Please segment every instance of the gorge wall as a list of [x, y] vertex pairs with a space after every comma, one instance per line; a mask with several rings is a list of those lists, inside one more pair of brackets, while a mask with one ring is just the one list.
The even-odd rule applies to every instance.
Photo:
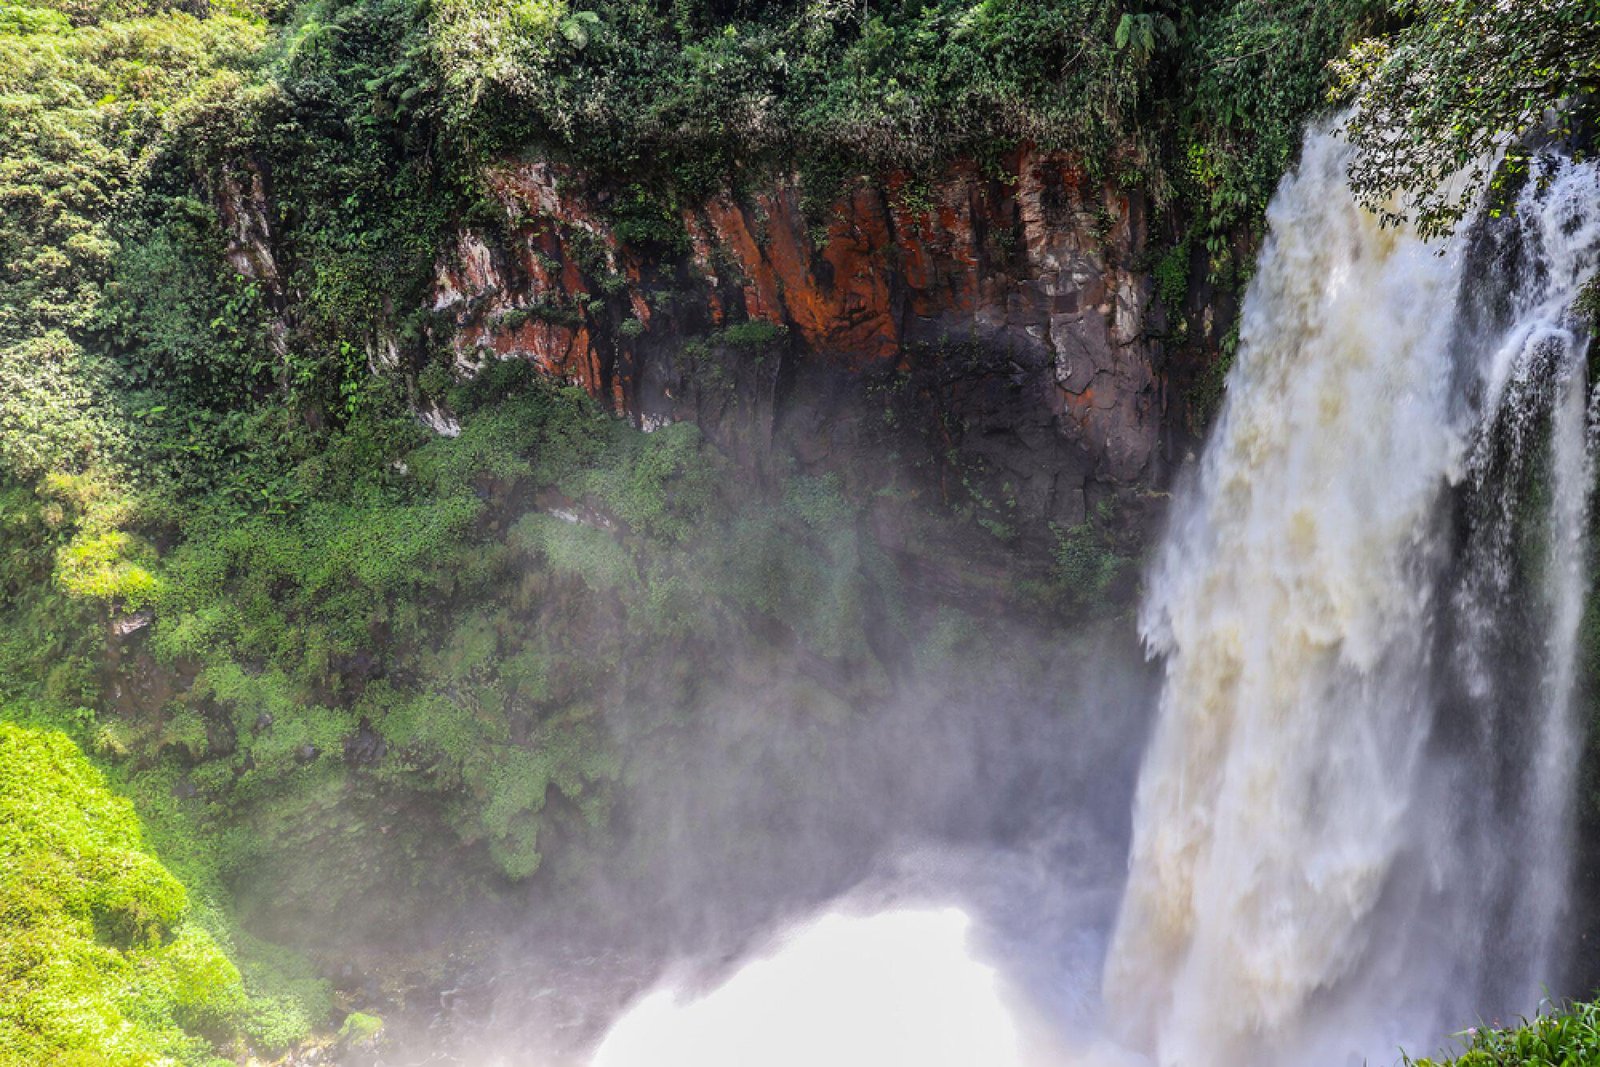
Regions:
[[579, 386], [644, 428], [689, 418], [733, 451], [753, 446], [727, 426], [728, 391], [696, 356], [751, 336], [777, 341], [778, 358], [745, 388], [763, 403], [754, 448], [785, 436], [801, 459], [823, 459], [857, 432], [836, 401], [856, 385], [911, 384], [918, 418], [939, 451], [962, 452], [1029, 517], [1078, 524], [1110, 492], [1161, 483], [1175, 438], [1186, 432], [1167, 315], [1150, 276], [1150, 207], [1145, 197], [1088, 177], [1063, 155], [1024, 150], [1009, 155], [994, 173], [964, 161], [925, 185], [897, 175], [877, 184], [858, 179], [825, 204], [815, 204], [798, 177], [780, 177], [738, 194], [718, 193], [666, 220], [667, 238], [633, 242], [612, 194], [588, 189], [573, 170], [545, 161], [500, 164], [488, 177], [499, 219], [462, 229], [437, 264], [432, 307], [443, 317], [457, 375], [472, 375], [494, 359], [521, 359]]

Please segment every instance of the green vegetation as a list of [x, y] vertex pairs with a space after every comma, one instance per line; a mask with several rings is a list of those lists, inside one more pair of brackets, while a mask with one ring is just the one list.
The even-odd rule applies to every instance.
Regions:
[[[454, 401], [466, 415], [460, 437], [425, 440], [384, 465], [324, 482], [290, 512], [238, 519], [229, 496], [190, 501], [184, 538], [155, 567], [151, 635], [118, 683], [136, 687], [143, 672], [186, 679], [162, 704], [137, 706], [84, 727], [96, 752], [146, 763], [131, 785], [154, 792], [182, 781], [204, 804], [197, 817], [236, 828], [215, 844], [208, 862], [231, 884], [249, 883], [251, 871], [283, 869], [274, 891], [302, 901], [306, 922], [331, 918], [388, 873], [371, 845], [393, 820], [378, 798], [386, 792], [436, 799], [434, 818], [485, 858], [456, 868], [464, 877], [527, 876], [539, 867], [548, 823], [602, 827], [620, 764], [606, 719], [637, 706], [681, 716], [693, 703], [695, 679], [679, 676], [676, 690], [654, 687], [648, 702], [611, 683], [606, 664], [702, 660], [750, 615], [783, 625], [821, 655], [858, 661], [865, 652], [864, 582], [878, 601], [896, 596], [894, 574], [855, 529], [856, 512], [835, 481], [795, 478], [753, 500], [688, 423], [643, 435], [603, 414], [581, 394], [502, 379], [458, 391]], [[94, 660], [104, 636], [88, 612], [71, 631], [73, 591], [44, 583], [35, 597], [83, 673], [63, 682], [59, 664], [16, 656], [6, 687], [72, 720], [58, 694], [95, 694]], [[365, 732], [371, 757], [353, 764], [345, 745]], [[326, 452], [291, 476], [329, 475]], [[15, 630], [39, 641], [38, 622], [12, 615]], [[462, 889], [418, 884], [417, 899]], [[473, 392], [499, 392], [498, 401], [475, 409]], [[411, 847], [425, 850], [426, 824], [417, 822]], [[327, 854], [328, 833], [342, 852]]]
[[206, 1064], [215, 1060], [213, 1041], [223, 1046], [242, 1033], [250, 1009], [240, 973], [191, 907], [184, 887], [150, 853], [131, 803], [116, 796], [65, 735], [0, 724], [0, 1063]]
[[1518, 1025], [1474, 1028], [1458, 1035], [1466, 1046], [1460, 1055], [1445, 1061], [1404, 1057], [1405, 1067], [1578, 1067], [1600, 1061], [1600, 1005], [1593, 1003], [1565, 1004]]
[[638, 0], [600, 0], [579, 37], [561, 33], [575, 16], [562, 0], [516, 7], [474, 0], [458, 0], [435, 9], [432, 30], [451, 112], [516, 146], [537, 140], [560, 145], [581, 161], [613, 171], [663, 159], [673, 180], [692, 189], [698, 180], [721, 183], [743, 160], [765, 158], [796, 145], [818, 158], [843, 158], [856, 167], [917, 165], [1021, 137], [1075, 149], [1104, 165], [1132, 127], [1150, 51], [1116, 44], [1120, 7], [1097, 0], [1054, 0], [1044, 3], [915, 3], [862, 7], [852, 5], [679, 3], [667, 7]]
[[1145, 189], [1197, 219], [1216, 257], [1230, 228], [1256, 224], [1278, 177], [1297, 153], [1303, 119], [1318, 107], [1328, 86], [1327, 64], [1385, 15], [1382, 0], [1155, 0], [1143, 6], [1096, 0], [1034, 2], [935, 0], [881, 4], [595, 1], [585, 10], [561, 0], [508, 5], [486, 0], [454, 0], [431, 9], [427, 27], [447, 121], [481, 149], [518, 152], [531, 146], [572, 159], [593, 174], [634, 177], [618, 198], [619, 225], [664, 248], [682, 239], [670, 212], [661, 222], [658, 205], [747, 181], [764, 167], [798, 167], [806, 176], [811, 202], [819, 204], [852, 175], [901, 169], [923, 179], [959, 155], [992, 162], [1021, 142], [1072, 152], [1089, 172]]
[[358, 1046], [375, 1041], [381, 1033], [384, 1025], [382, 1019], [374, 1015], [359, 1013], [352, 1013], [346, 1017], [339, 1030], [338, 1041], [345, 1046]]
[[[1157, 240], [1183, 252], [1164, 259], [1161, 298], [1176, 313], [1190, 287], [1191, 262], [1220, 285], [1242, 287], [1270, 193], [1298, 152], [1305, 119], [1325, 105], [1331, 68], [1355, 40], [1400, 22], [1384, 0], [1062, 0], [898, 0], [888, 5], [619, 0], [540, 0], [517, 5], [488, 0], [453, 0], [431, 6], [404, 50], [406, 68], [429, 67], [412, 110], [433, 122], [436, 140], [473, 159], [526, 153], [567, 160], [605, 193], [613, 231], [637, 247], [662, 255], [685, 247], [679, 209], [717, 190], [750, 188], [775, 172], [798, 173], [815, 233], [834, 198], [860, 178], [901, 172], [909, 204], [925, 204], [928, 183], [956, 158], [974, 158], [995, 176], [1008, 173], [1002, 161], [1021, 144], [1071, 153], [1088, 175], [1147, 193], [1158, 210]], [[631, 338], [641, 327], [625, 322], [618, 332]]]
[[1525, 0], [1504, 4], [1464, 4], [1449, 0], [1404, 0], [1395, 5], [1409, 24], [1393, 36], [1365, 41], [1340, 65], [1342, 86], [1360, 105], [1348, 128], [1350, 137], [1363, 150], [1351, 178], [1366, 203], [1392, 223], [1410, 216], [1423, 235], [1448, 232], [1478, 203], [1487, 187], [1519, 184], [1526, 171], [1527, 146], [1542, 138], [1565, 137], [1592, 124], [1597, 116], [1594, 94], [1600, 89], [1600, 4], [1593, 0]]
[[1280, 178], [1297, 159], [1306, 119], [1316, 112], [1330, 82], [1329, 62], [1343, 55], [1355, 34], [1381, 26], [1385, 5], [1367, 0], [1260, 1], [1198, 6], [1184, 18], [1192, 44], [1183, 51], [1172, 76], [1187, 89], [1178, 103], [1177, 136], [1169, 154], [1176, 185], [1196, 219], [1196, 233], [1215, 265], [1227, 252], [1230, 233], [1259, 226], [1262, 213]]
[[[773, 458], [752, 478], [687, 424], [641, 434], [519, 364], [495, 364], [470, 383], [452, 376], [449, 326], [426, 301], [436, 258], [455, 229], [506, 224], [480, 179], [486, 162], [521, 154], [568, 160], [600, 188], [614, 233], [663, 261], [684, 255], [683, 201], [798, 169], [814, 213], [857, 176], [903, 171], [906, 202], [927, 205], [930, 182], [955, 157], [973, 157], [991, 173], [1022, 142], [1073, 153], [1090, 175], [1152, 192], [1171, 251], [1153, 257], [1162, 301], [1180, 305], [1202, 258], [1217, 271], [1246, 241], [1350, 41], [1395, 26], [1400, 36], [1357, 50], [1343, 77], [1373, 79], [1362, 139], [1402, 120], [1431, 138], [1397, 183], [1415, 187], [1477, 148], [1476, 129], [1518, 130], [1543, 102], [1594, 89], [1592, 25], [1573, 4], [1470, 17], [1458, 35], [1451, 5], [1360, 0], [898, 0], [894, 3], [572, 0], [12, 0], [0, 15], [0, 567], [0, 779], [0, 898], [6, 906], [0, 1060], [124, 1063], [280, 1051], [335, 1020], [334, 994], [315, 972], [344, 942], [413, 928], [422, 914], [478, 901], [605, 848], [632, 772], [692, 726], [706, 690], [737, 683], [728, 660], [803, 661], [819, 680], [775, 671], [770, 700], [821, 728], [886, 692], [888, 659], [933, 663], [982, 645], [961, 612], [923, 613], [872, 524], [918, 492], [883, 472], [801, 470]], [[1042, 546], [1029, 609], [1079, 618], [1125, 605], [1139, 546], [1116, 515], [1101, 511]], [[954, 465], [940, 503], [985, 544], [1023, 544], [1014, 485]], [[733, 321], [682, 354], [725, 380], [791, 342], [782, 326]], [[1481, 45], [1533, 80], [1480, 82], [1462, 59]], [[430, 435], [413, 413], [425, 401], [460, 417], [460, 437]], [[366, 1043], [382, 1024], [352, 1013], [341, 1039]], [[572, 322], [573, 307], [539, 303], [517, 314]], [[1443, 87], [1422, 110], [1408, 94], [1417, 77]], [[607, 300], [625, 281], [593, 270]]]
[[1130, 542], [1126, 532], [1119, 538], [1114, 532], [1116, 527], [1109, 508], [1103, 508], [1096, 518], [1065, 528], [1055, 527], [1052, 581], [1055, 595], [1080, 610], [1092, 612], [1123, 599], [1112, 595], [1120, 584], [1125, 597], [1131, 583], [1138, 545]]

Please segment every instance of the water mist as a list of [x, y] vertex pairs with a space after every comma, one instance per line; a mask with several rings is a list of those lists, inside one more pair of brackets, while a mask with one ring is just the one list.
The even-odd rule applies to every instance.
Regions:
[[[1150, 571], [1139, 631], [1166, 671], [1157, 723], [1139, 774], [1126, 883], [1117, 915], [1084, 918], [1103, 970], [1098, 1018], [1056, 1018], [1062, 1034], [1041, 1057], [1016, 999], [1001, 995], [1007, 953], [978, 946], [960, 913], [922, 909], [828, 918], [794, 933], [703, 997], [656, 993], [640, 1002], [603, 1044], [596, 1067], [721, 1063], [1071, 1063], [1211, 1067], [1391, 1062], [1489, 1014], [1528, 1011], [1559, 977], [1577, 736], [1573, 696], [1592, 469], [1585, 335], [1569, 312], [1600, 251], [1600, 178], [1595, 167], [1541, 155], [1513, 213], [1481, 220], [1444, 243], [1427, 244], [1363, 211], [1346, 184], [1350, 147], [1326, 129], [1309, 135], [1300, 167], [1281, 186], [1269, 212], [1270, 234], [1243, 308], [1238, 358], [1211, 442], [1174, 499], [1168, 533]], [[1074, 890], [1064, 877], [1031, 898], [1041, 915]], [[1047, 949], [1061, 953], [1062, 931], [1040, 923]], [[1031, 988], [1034, 1007], [1065, 999]]]

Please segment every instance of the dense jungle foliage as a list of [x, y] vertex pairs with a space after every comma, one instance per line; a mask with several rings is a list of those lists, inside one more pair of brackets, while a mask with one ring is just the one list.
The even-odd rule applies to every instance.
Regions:
[[[5, 0], [0, 9], [0, 719], [0, 792], [0, 1062], [151, 1063], [277, 1052], [338, 1021], [331, 989], [272, 916], [295, 912], [317, 936], [402, 929], [417, 910], [477, 899], [603, 847], [644, 742], [683, 729], [701, 691], [732, 680], [692, 668], [712, 646], [829, 664], [827, 672], [780, 672], [775, 701], [822, 731], [888, 685], [886, 641], [910, 656], [997, 655], [960, 613], [924, 617], [870, 531], [867, 512], [913, 491], [891, 477], [775, 471], [752, 489], [691, 425], [643, 435], [574, 392], [505, 365], [470, 383], [452, 379], [443, 324], [424, 302], [436, 256], [455, 226], [488, 215], [480, 168], [504, 155], [555, 155], [614, 187], [618, 233], [670, 249], [680, 200], [795, 168], [819, 202], [857, 173], [929, 175], [959, 156], [990, 162], [1022, 140], [1075, 152], [1088, 172], [1149, 191], [1165, 214], [1178, 301], [1191, 249], [1219, 262], [1249, 233], [1331, 86], [1368, 96], [1356, 137], [1402, 129], [1431, 151], [1362, 179], [1379, 195], [1420, 189], [1544, 110], [1595, 89], [1594, 8], [1582, 2], [1484, 6], [1462, 25], [1458, 4], [1367, 0], [809, 0], [186, 0]], [[1007, 593], [1056, 618], [1120, 611], [1127, 598], [1130, 548], [1113, 529], [1089, 524], [1062, 534], [1035, 582]], [[224, 206], [266, 197], [269, 257], [239, 254], [242, 220]], [[459, 437], [434, 436], [413, 413], [431, 403], [460, 417]], [[751, 359], [750, 349], [707, 339], [708, 359]], [[1459, 217], [1422, 194], [1425, 218]], [[1485, 69], [1522, 72], [1483, 86]]]

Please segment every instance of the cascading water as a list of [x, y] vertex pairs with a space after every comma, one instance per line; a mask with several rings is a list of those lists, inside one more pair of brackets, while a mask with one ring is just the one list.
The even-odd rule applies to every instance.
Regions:
[[890, 911], [848, 920], [831, 916], [697, 1000], [659, 992], [638, 1003], [601, 1046], [594, 1066], [780, 1062], [1149, 1065], [1161, 1067], [1259, 1067], [1278, 1062], [1336, 1065], [1391, 1062], [1490, 1012], [1528, 1011], [1558, 975], [1576, 750], [1573, 695], [1578, 624], [1583, 606], [1594, 409], [1586, 400], [1586, 333], [1569, 320], [1575, 296], [1600, 262], [1600, 168], [1541, 155], [1515, 210], [1432, 246], [1360, 209], [1346, 184], [1350, 148], [1331, 131], [1318, 131], [1271, 205], [1271, 234], [1243, 309], [1239, 354], [1223, 412], [1193, 480], [1179, 493], [1141, 615], [1141, 633], [1167, 669], [1159, 717], [1139, 779], [1129, 873], [1102, 980], [1108, 1040], [1080, 1030], [1033, 1042], [985, 963], [968, 954], [960, 913]]
[[1112, 1031], [1165, 1067], [1240, 1067], [1286, 1056], [1313, 1063], [1392, 1059], [1401, 1041], [1416, 1049], [1481, 1012], [1530, 1009], [1557, 966], [1553, 940], [1564, 906], [1566, 838], [1576, 745], [1572, 712], [1575, 636], [1585, 587], [1583, 538], [1591, 473], [1586, 428], [1584, 344], [1565, 317], [1600, 248], [1600, 185], [1595, 168], [1542, 156], [1512, 218], [1486, 221], [1439, 247], [1379, 226], [1347, 190], [1348, 146], [1328, 131], [1310, 136], [1299, 171], [1284, 182], [1270, 211], [1271, 234], [1246, 304], [1228, 399], [1193, 483], [1179, 497], [1141, 616], [1142, 635], [1167, 664], [1160, 717], [1140, 776], [1128, 886], [1104, 975]]

